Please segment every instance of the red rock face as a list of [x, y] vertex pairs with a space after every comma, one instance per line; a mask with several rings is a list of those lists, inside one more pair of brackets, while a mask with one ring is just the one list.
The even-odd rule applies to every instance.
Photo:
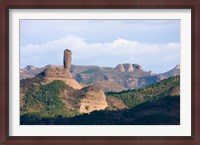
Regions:
[[64, 52], [64, 57], [63, 61], [64, 65], [64, 69], [66, 69], [70, 70], [72, 58], [72, 52], [68, 49], [67, 48]]

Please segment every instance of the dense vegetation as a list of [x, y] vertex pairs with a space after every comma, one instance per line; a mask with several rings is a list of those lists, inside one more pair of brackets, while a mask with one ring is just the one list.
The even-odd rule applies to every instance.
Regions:
[[46, 85], [39, 87], [36, 85], [34, 85], [30, 86], [24, 98], [24, 104], [25, 105], [21, 106], [21, 114], [23, 114], [36, 115], [40, 117], [53, 117], [61, 115], [62, 116], [73, 116], [77, 114], [78, 112], [74, 110], [67, 110], [67, 109], [63, 100], [65, 98], [59, 95], [66, 89], [67, 90], [71, 90], [71, 94], [72, 93], [74, 89], [65, 84], [63, 81], [56, 80]]
[[[83, 97], [88, 90], [89, 89], [93, 89], [93, 87], [86, 87], [78, 91], [74, 89], [67, 85], [62, 81], [57, 80], [45, 85], [40, 84], [35, 82], [31, 84], [29, 80], [27, 83], [23, 82], [22, 85], [24, 85], [25, 91], [25, 96], [23, 99], [24, 103], [21, 107], [21, 111], [20, 124], [42, 124], [46, 125], [55, 124], [83, 125], [121, 125], [136, 124], [143, 125], [176, 124], [180, 124], [180, 76], [176, 76], [161, 81], [153, 85], [148, 86], [144, 88], [136, 90], [130, 90], [124, 91], [117, 93], [111, 92], [106, 94], [107, 96], [112, 98], [112, 100], [119, 99], [130, 109], [117, 110], [113, 111], [114, 109], [108, 110], [109, 106], [106, 110], [98, 111], [94, 111], [89, 114], [80, 114], [77, 110], [80, 104], [79, 99]], [[73, 109], [69, 109], [66, 102], [75, 108]], [[119, 105], [123, 103], [118, 102]]]
[[124, 104], [130, 108], [147, 101], [151, 101], [156, 100], [161, 97], [170, 96], [168, 95], [174, 96], [179, 95], [180, 80], [180, 76], [175, 76], [161, 81], [153, 85], [148, 86], [144, 88], [136, 90], [131, 90], [123, 91], [118, 93], [114, 92], [111, 92], [107, 93], [107, 96], [113, 96], [120, 99], [124, 102]]
[[31, 120], [29, 115], [22, 115], [21, 118], [21, 124], [33, 124], [48, 125], [52, 124], [63, 125], [166, 125], [170, 124], [171, 125], [175, 125], [180, 124], [180, 97], [178, 96], [174, 97], [168, 96], [167, 97], [161, 98], [156, 101], [151, 101], [144, 103], [141, 104], [131, 109], [120, 110], [116, 111], [110, 111], [106, 110], [102, 111], [96, 111], [92, 112], [89, 114], [85, 114], [71, 118], [67, 118], [63, 116], [59, 116], [52, 118], [45, 118], [41, 119], [36, 116], [32, 116]]

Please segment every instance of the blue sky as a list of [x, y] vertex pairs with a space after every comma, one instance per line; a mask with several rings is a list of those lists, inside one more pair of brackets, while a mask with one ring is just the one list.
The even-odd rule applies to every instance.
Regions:
[[156, 72], [164, 72], [173, 68], [175, 65], [180, 64], [180, 20], [20, 20], [20, 66], [21, 68], [27, 65], [33, 65], [38, 67], [42, 67], [49, 64], [62, 65], [63, 52], [66, 48], [72, 50], [73, 56], [72, 64], [80, 65], [94, 65], [115, 67], [118, 63], [128, 63], [139, 64], [143, 66], [144, 70]]

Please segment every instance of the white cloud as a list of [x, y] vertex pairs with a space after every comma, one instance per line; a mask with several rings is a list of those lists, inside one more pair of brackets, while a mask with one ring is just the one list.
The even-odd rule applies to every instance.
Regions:
[[126, 40], [121, 38], [116, 39], [111, 42], [101, 43], [90, 43], [86, 42], [83, 38], [75, 36], [68, 36], [63, 38], [47, 42], [43, 44], [37, 45], [30, 44], [23, 46], [21, 46], [20, 51], [20, 56], [21, 68], [29, 64], [37, 66], [44, 66], [48, 64], [62, 64], [63, 60], [63, 52], [66, 48], [72, 50], [73, 64], [86, 65], [114, 66], [120, 63], [136, 63], [141, 64], [144, 68], [149, 69], [156, 71], [162, 71], [163, 62], [167, 67], [172, 67], [179, 63], [180, 63], [180, 44], [176, 43], [156, 44], [152, 44], [142, 43], [135, 41]]
[[35, 44], [44, 43], [50, 40], [54, 40], [70, 35], [74, 35], [79, 36], [87, 40], [87, 42], [104, 42], [111, 41], [119, 37], [124, 38], [130, 40], [136, 40], [140, 42], [155, 43], [180, 42], [180, 20], [20, 20], [20, 45], [26, 46], [25, 45], [30, 43]]

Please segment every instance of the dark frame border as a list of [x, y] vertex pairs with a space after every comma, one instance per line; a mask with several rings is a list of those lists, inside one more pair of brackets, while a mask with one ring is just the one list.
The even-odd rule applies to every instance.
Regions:
[[[1, 56], [0, 67], [1, 85], [0, 89], [1, 103], [0, 101], [1, 107], [1, 120], [0, 118], [1, 124], [0, 129], [1, 131], [0, 144], [14, 144], [18, 145], [23, 144], [57, 144], [55, 145], [62, 144], [84, 145], [95, 144], [111, 144], [115, 145], [117, 144], [121, 145], [136, 144], [141, 145], [143, 144], [148, 145], [152, 144], [163, 145], [183, 144], [188, 145], [200, 145], [200, 130], [199, 126], [200, 118], [200, 90], [199, 92], [200, 80], [199, 76], [200, 68], [200, 49], [199, 45], [200, 39], [200, 4], [200, 0], [55, 0], [57, 1], [49, 0], [3, 0], [1, 3], [1, 21], [0, 25], [1, 29]], [[91, 9], [192, 9], [192, 40], [192, 65], [192, 117], [192, 136], [186, 137], [176, 136], [178, 137], [170, 136], [167, 137], [163, 136], [151, 136], [143, 137], [145, 136], [135, 137], [113, 137], [103, 136], [89, 137], [79, 137], [75, 136], [71, 137], [49, 137], [45, 136], [41, 137], [33, 136], [29, 137], [21, 136], [9, 136], [9, 9], [87, 9]]]

